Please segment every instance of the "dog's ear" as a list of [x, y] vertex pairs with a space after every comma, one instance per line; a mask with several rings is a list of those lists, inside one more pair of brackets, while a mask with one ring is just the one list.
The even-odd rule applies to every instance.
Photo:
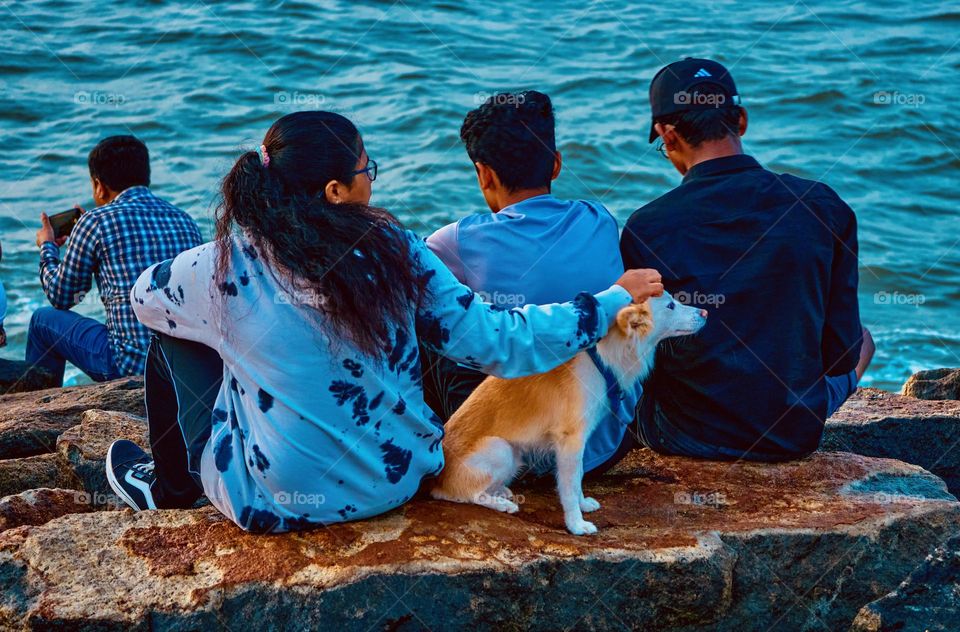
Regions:
[[652, 330], [653, 326], [652, 310], [646, 302], [640, 304], [630, 305], [620, 310], [617, 316], [616, 323], [619, 330], [625, 335], [632, 335], [645, 336]]

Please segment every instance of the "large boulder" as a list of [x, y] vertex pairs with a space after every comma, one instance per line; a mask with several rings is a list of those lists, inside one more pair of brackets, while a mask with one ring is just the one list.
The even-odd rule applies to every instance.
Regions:
[[847, 451], [863, 455], [892, 458], [918, 465], [943, 478], [952, 494], [960, 494], [960, 401], [927, 401], [870, 388], [864, 388], [857, 391], [826, 424], [822, 444], [824, 450]]
[[0, 358], [0, 393], [19, 393], [52, 388], [60, 386], [57, 379], [50, 373], [43, 369], [18, 360], [12, 360]]
[[57, 440], [57, 450], [64, 466], [77, 476], [83, 488], [90, 494], [91, 502], [98, 507], [116, 507], [122, 504], [109, 487], [105, 473], [105, 462], [107, 450], [112, 442], [117, 439], [127, 439], [145, 447], [149, 445], [147, 422], [143, 417], [112, 411], [89, 410], [82, 415], [80, 424], [63, 432]]
[[889, 592], [960, 524], [960, 505], [937, 478], [913, 465], [843, 453], [820, 453], [799, 462], [770, 465], [661, 457], [645, 450], [632, 452], [615, 470], [585, 486], [603, 505], [591, 518], [601, 530], [592, 537], [567, 535], [555, 492], [549, 485], [514, 490], [523, 495], [520, 514], [508, 515], [474, 506], [419, 499], [377, 518], [273, 537], [246, 534], [211, 508], [184, 511], [106, 512], [66, 515], [41, 526], [23, 526], [0, 534], [0, 628], [73, 630], [334, 629], [341, 631], [379, 629], [644, 629], [649, 630], [846, 629], [861, 606]]
[[941, 368], [918, 372], [909, 378], [903, 387], [903, 395], [928, 400], [960, 400], [960, 368]]
[[127, 439], [144, 446], [149, 445], [146, 419], [138, 416], [114, 411], [88, 410], [80, 416], [80, 423], [64, 431], [57, 439], [57, 452], [32, 456], [0, 460], [0, 495], [15, 494], [37, 488], [67, 488], [87, 491], [91, 504], [98, 508], [115, 508], [122, 505], [122, 501], [114, 495], [106, 480], [105, 471], [105, 460], [108, 447], [116, 439]]
[[0, 459], [5, 459], [54, 452], [57, 437], [65, 430], [80, 423], [80, 417], [87, 409], [98, 409], [127, 412], [137, 415], [145, 415], [143, 399], [143, 382], [141, 378], [124, 378], [119, 380], [91, 385], [67, 388], [58, 388], [28, 393], [9, 394], [0, 396]]
[[0, 497], [19, 493], [27, 490], [46, 487], [53, 488], [82, 489], [82, 485], [79, 479], [70, 468], [66, 467], [59, 455], [55, 454], [43, 454], [34, 456], [14, 459], [0, 460]]
[[24, 525], [39, 525], [61, 516], [74, 513], [83, 513], [93, 510], [89, 494], [78, 490], [39, 488], [0, 498], [0, 532]]
[[858, 614], [851, 628], [852, 632], [888, 632], [901, 631], [955, 632], [960, 629], [960, 536], [955, 536], [943, 546], [938, 548], [893, 592], [865, 606]]

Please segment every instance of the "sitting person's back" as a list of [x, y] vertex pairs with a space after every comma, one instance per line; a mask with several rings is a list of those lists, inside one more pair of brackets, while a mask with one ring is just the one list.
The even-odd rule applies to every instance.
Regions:
[[[663, 138], [670, 159], [685, 178], [680, 186], [636, 211], [627, 223], [621, 243], [626, 266], [660, 265], [665, 286], [680, 301], [711, 309], [710, 323], [696, 336], [661, 347], [638, 414], [640, 441], [659, 451], [722, 459], [778, 460], [806, 455], [818, 447], [825, 420], [853, 391], [869, 357], [859, 364], [863, 331], [859, 320], [856, 218], [851, 210], [827, 185], [765, 170], [751, 157], [740, 153], [739, 135], [746, 130], [746, 117], [741, 108], [657, 114], [655, 86], [651, 90], [657, 134]], [[729, 98], [734, 90], [702, 85], [697, 89]], [[707, 71], [719, 77], [720, 72], [710, 65]], [[708, 66], [697, 62], [689, 72]], [[685, 67], [672, 74], [684, 76]]]
[[[143, 374], [150, 333], [136, 318], [130, 304], [130, 291], [140, 274], [147, 268], [200, 244], [201, 236], [195, 221], [186, 213], [154, 195], [149, 188], [149, 159], [146, 146], [131, 136], [106, 138], [90, 153], [90, 167], [96, 208], [82, 214], [70, 233], [62, 260], [59, 252], [62, 241], [55, 237], [46, 218], [37, 239], [40, 250], [40, 272], [43, 289], [52, 307], [37, 310], [32, 318], [28, 338], [27, 361], [43, 366], [58, 376], [63, 376], [64, 361], [69, 361], [96, 380]], [[91, 289], [94, 278], [106, 312], [106, 325], [67, 311], [83, 300]]]
[[547, 193], [527, 198], [492, 213], [480, 213], [467, 216], [438, 230], [426, 242], [462, 283], [466, 284], [496, 305], [508, 308], [526, 304], [555, 302], [581, 291], [594, 292], [609, 286], [610, 280], [618, 278], [623, 268], [618, 246], [619, 234], [616, 221], [603, 205], [596, 201], [561, 200]]
[[191, 507], [201, 494], [241, 527], [258, 532], [296, 530], [380, 514], [410, 500], [424, 479], [443, 468], [442, 427], [422, 400], [420, 345], [454, 361], [470, 359], [504, 378], [549, 371], [600, 340], [622, 307], [662, 291], [637, 271], [623, 274], [617, 285], [561, 305], [499, 311], [457, 281], [416, 236], [402, 231], [388, 212], [369, 206], [378, 164], [370, 159], [358, 130], [348, 119], [330, 112], [310, 111], [287, 114], [270, 127], [258, 151], [244, 152], [224, 180], [216, 243], [198, 247], [144, 272], [133, 291], [134, 309], [143, 322], [162, 334], [153, 340], [147, 366], [145, 394], [152, 458], [134, 443], [118, 439], [109, 449], [105, 463], [107, 479], [120, 498], [136, 509]]
[[[584, 291], [592, 293], [607, 287], [623, 272], [616, 219], [597, 201], [562, 200], [551, 195], [551, 183], [561, 171], [561, 155], [556, 149], [553, 107], [548, 95], [533, 91], [495, 95], [465, 117], [460, 134], [477, 172], [478, 184], [491, 212], [469, 215], [436, 231], [426, 243], [460, 281], [482, 295], [487, 301], [506, 310], [530, 303], [553, 303]], [[425, 382], [426, 401], [445, 422], [487, 376], [474, 367], [427, 355]], [[607, 422], [598, 426], [588, 442], [584, 461], [587, 471], [605, 461], [619, 446], [630, 415], [624, 412], [622, 421], [611, 415]], [[628, 400], [635, 403], [636, 393]]]

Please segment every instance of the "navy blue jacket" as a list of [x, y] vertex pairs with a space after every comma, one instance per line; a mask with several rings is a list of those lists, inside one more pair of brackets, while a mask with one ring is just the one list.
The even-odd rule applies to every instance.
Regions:
[[648, 382], [641, 414], [656, 415], [660, 424], [715, 447], [718, 457], [776, 460], [792, 458], [812, 452], [818, 447], [826, 415], [826, 390], [824, 376], [845, 375], [855, 368], [862, 340], [857, 294], [858, 282], [856, 215], [826, 184], [765, 170], [749, 155], [736, 155], [707, 161], [692, 167], [678, 187], [634, 212], [621, 238], [621, 252], [626, 268], [649, 267], [661, 271], [666, 289], [682, 302], [706, 308], [711, 314], [699, 335], [665, 341], [658, 350], [655, 368]]

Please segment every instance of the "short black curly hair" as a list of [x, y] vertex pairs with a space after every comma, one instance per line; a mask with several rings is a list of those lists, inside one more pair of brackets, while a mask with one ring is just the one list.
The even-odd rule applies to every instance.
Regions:
[[111, 190], [118, 193], [134, 186], [150, 186], [150, 172], [149, 153], [145, 144], [139, 139], [131, 135], [120, 135], [104, 138], [88, 154], [88, 166], [91, 177], [99, 180]]
[[510, 191], [549, 187], [552, 177], [556, 150], [554, 113], [551, 100], [546, 94], [533, 90], [516, 93], [501, 93], [491, 96], [480, 106], [467, 114], [459, 131], [471, 161], [489, 166], [497, 175], [503, 185]]

